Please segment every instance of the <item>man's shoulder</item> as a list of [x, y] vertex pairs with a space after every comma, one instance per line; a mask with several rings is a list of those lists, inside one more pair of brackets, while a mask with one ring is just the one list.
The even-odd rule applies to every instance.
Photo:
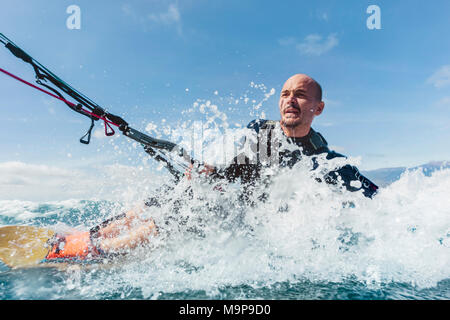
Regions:
[[[311, 128], [310, 134], [308, 136], [308, 141], [313, 154], [327, 153], [327, 159], [329, 160], [338, 157], [347, 157], [330, 149], [329, 150], [328, 145], [326, 140], [321, 133]], [[259, 119], [255, 119], [250, 122], [247, 126], [248, 129], [252, 129], [258, 134], [261, 129], [275, 129], [279, 121], [275, 120]]]

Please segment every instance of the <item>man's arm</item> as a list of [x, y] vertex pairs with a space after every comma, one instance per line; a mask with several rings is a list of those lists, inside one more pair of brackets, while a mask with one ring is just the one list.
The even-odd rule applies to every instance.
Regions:
[[362, 189], [365, 197], [371, 198], [375, 195], [379, 187], [362, 175], [356, 167], [349, 165], [347, 165], [337, 170], [329, 172], [325, 177], [325, 182], [332, 184], [338, 184], [338, 177], [342, 177], [343, 184], [346, 188], [348, 190], [352, 192], [358, 191]]
[[139, 205], [125, 213], [119, 215], [105, 221], [98, 226], [93, 228], [90, 230], [91, 236], [95, 243], [97, 248], [108, 254], [113, 253], [117, 253], [132, 249], [141, 244], [148, 242], [150, 235], [156, 236], [158, 234], [156, 226], [152, 218], [145, 218], [141, 216], [144, 210], [144, 205]]

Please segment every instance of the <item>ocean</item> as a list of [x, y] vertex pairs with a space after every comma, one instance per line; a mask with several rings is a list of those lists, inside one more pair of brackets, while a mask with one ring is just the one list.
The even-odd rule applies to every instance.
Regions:
[[[83, 266], [73, 266], [63, 270], [52, 268], [36, 268], [24, 270], [11, 270], [0, 263], [0, 300], [31, 299], [35, 300], [66, 299], [267, 299], [323, 300], [450, 299], [450, 200], [447, 193], [450, 188], [450, 169], [437, 170], [428, 175], [418, 169], [403, 172], [399, 179], [381, 188], [373, 199], [365, 198], [360, 192], [350, 193], [312, 180], [308, 166], [299, 166], [296, 170], [278, 174], [271, 185], [258, 191], [267, 193], [271, 197], [252, 205], [243, 205], [235, 189], [214, 192], [210, 187], [195, 181], [179, 183], [168, 195], [158, 194], [157, 187], [148, 189], [149, 194], [168, 199], [161, 207], [149, 207], [144, 214], [151, 216], [161, 228], [160, 235], [151, 239], [150, 244], [132, 251], [118, 263]], [[0, 200], [0, 225], [28, 225], [52, 227], [59, 231], [69, 228], [87, 229], [107, 218], [127, 210], [132, 202], [98, 199], [69, 199], [52, 201]], [[185, 198], [183, 191], [190, 184], [192, 192], [189, 199]]]

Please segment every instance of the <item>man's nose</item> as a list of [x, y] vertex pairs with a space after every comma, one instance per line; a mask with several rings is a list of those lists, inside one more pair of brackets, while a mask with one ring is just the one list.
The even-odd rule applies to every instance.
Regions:
[[294, 96], [293, 92], [292, 94], [291, 92], [287, 98], [287, 101], [290, 103], [295, 101]]

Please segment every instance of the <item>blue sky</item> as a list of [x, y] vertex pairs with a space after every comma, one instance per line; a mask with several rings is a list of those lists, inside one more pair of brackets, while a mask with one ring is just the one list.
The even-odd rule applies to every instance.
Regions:
[[[246, 96], [259, 102], [264, 96], [264, 92], [251, 87], [249, 83], [264, 84], [268, 91], [273, 87], [276, 93], [263, 103], [261, 111], [270, 119], [279, 119], [278, 96], [284, 81], [295, 73], [307, 73], [322, 84], [326, 104], [324, 113], [315, 119], [313, 127], [324, 135], [330, 145], [343, 154], [361, 158], [360, 169], [400, 166], [413, 166], [435, 160], [450, 160], [450, 40], [446, 34], [450, 31], [450, 2], [445, 0], [428, 2], [411, 0], [397, 1], [237, 1], [201, 0], [155, 1], [14, 1], [4, 0], [0, 13], [0, 31], [64, 80], [113, 113], [123, 116], [135, 129], [144, 130], [148, 122], [176, 125], [186, 118], [182, 111], [189, 109], [197, 99], [210, 100], [226, 113], [230, 124], [245, 125], [253, 119], [251, 104], [240, 103], [229, 107], [228, 99]], [[94, 137], [90, 147], [77, 143], [90, 123], [59, 102], [0, 74], [0, 104], [2, 113], [0, 162], [20, 161], [27, 163], [72, 167], [115, 161], [132, 166], [140, 149], [127, 154], [127, 139], [123, 137], [115, 140]], [[14, 57], [5, 49], [0, 49], [0, 67], [32, 81], [35, 74], [29, 66]], [[81, 8], [81, 30], [71, 30], [66, 27], [67, 7], [74, 4]], [[381, 30], [369, 30], [366, 25], [368, 5], [377, 4], [381, 10]], [[99, 122], [96, 129], [103, 129]]]

